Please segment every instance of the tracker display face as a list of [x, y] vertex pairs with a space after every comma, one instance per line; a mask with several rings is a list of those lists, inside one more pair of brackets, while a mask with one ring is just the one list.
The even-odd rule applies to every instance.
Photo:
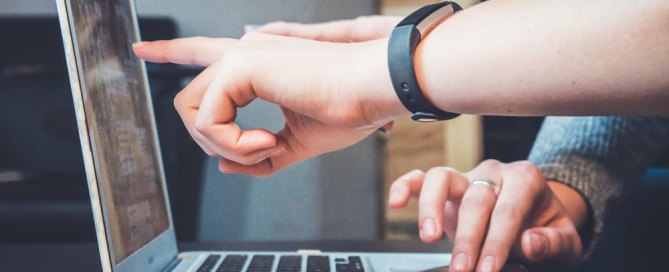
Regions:
[[137, 34], [130, 0], [93, 1], [89, 0], [70, 0], [68, 6], [73, 23], [72, 30], [87, 123], [104, 210], [107, 229], [111, 237], [115, 262], [119, 263], [162, 233], [171, 226], [163, 186], [163, 178], [154, 121], [150, 105], [150, 99], [141, 62], [132, 52], [131, 44], [137, 41]]

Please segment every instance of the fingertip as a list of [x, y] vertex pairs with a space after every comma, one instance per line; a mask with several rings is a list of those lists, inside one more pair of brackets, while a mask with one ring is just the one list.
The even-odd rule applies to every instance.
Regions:
[[438, 237], [434, 235], [430, 236], [428, 236], [421, 234], [420, 237], [423, 242], [429, 244], [433, 244], [439, 241], [440, 241], [441, 237], [442, 236], [438, 236]]
[[255, 129], [253, 130], [248, 130], [243, 132], [239, 139], [238, 144], [239, 148], [248, 152], [252, 152], [257, 150], [274, 147], [277, 145], [277, 139], [275, 135], [268, 131], [261, 129]]
[[223, 158], [222, 157], [218, 164], [219, 171], [225, 174], [242, 174], [249, 175], [260, 178], [264, 178], [270, 176], [272, 173], [271, 168], [269, 165], [268, 160], [264, 160], [257, 164], [249, 166], [240, 164], [236, 162]]
[[535, 261], [543, 259], [547, 256], [550, 248], [549, 242], [546, 236], [538, 231], [530, 230], [524, 232], [521, 243], [521, 249], [524, 255], [529, 259]]
[[143, 48], [146, 46], [147, 42], [141, 41], [139, 42], [133, 43], [132, 46], [133, 51], [138, 57], [142, 58], [144, 54]]
[[527, 259], [534, 262], [559, 260], [566, 263], [570, 263], [577, 262], [582, 250], [577, 232], [573, 228], [555, 227], [536, 227], [538, 228], [529, 229], [524, 232], [521, 243], [521, 250]]
[[443, 231], [438, 222], [434, 218], [430, 217], [425, 217], [422, 221], [420, 225], [420, 237], [423, 242], [428, 243], [434, 243], [438, 241], [442, 236]]
[[388, 205], [390, 208], [397, 209], [405, 207], [408, 201], [408, 196], [399, 188], [397, 188], [392, 190], [389, 194]]
[[143, 52], [144, 50], [148, 49], [162, 41], [139, 41], [132, 44], [132, 47], [134, 50]]
[[161, 41], [140, 41], [132, 45], [132, 49], [136, 56], [144, 60], [157, 63], [162, 63], [167, 62], [161, 55], [157, 49], [157, 45]]
[[424, 176], [425, 174], [422, 170], [418, 169], [413, 169], [407, 174], [408, 178], [416, 178]]
[[394, 209], [400, 209], [405, 207], [406, 206], [403, 202], [396, 200], [392, 201], [389, 201], [388, 206], [389, 208]]
[[223, 158], [222, 157], [219, 161], [218, 167], [219, 171], [223, 173], [228, 174], [234, 173], [235, 163]]

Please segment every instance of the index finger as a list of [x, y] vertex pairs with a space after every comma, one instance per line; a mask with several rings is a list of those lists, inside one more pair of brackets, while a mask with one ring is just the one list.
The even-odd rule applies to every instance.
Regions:
[[147, 42], [140, 42], [133, 45], [133, 50], [137, 56], [149, 62], [162, 63], [172, 63], [189, 65], [208, 66], [218, 61], [222, 57], [226, 50], [235, 45], [239, 41], [235, 39], [219, 38], [193, 37], [191, 38], [185, 38]]
[[426, 173], [419, 200], [419, 226], [421, 239], [426, 242], [435, 242], [442, 237], [445, 217], [444, 212], [444, 208], [447, 202], [461, 199], [467, 187], [468, 182], [467, 178], [457, 171], [451, 168], [443, 167], [437, 167], [431, 169]]

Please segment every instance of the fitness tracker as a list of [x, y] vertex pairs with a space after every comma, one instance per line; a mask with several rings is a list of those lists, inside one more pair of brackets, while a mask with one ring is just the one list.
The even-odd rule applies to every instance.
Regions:
[[414, 12], [407, 17], [396, 26], [391, 35], [388, 48], [388, 62], [389, 70], [393, 86], [395, 91], [403, 105], [413, 114], [412, 119], [416, 121], [425, 122], [446, 120], [453, 119], [461, 114], [444, 111], [436, 107], [425, 98], [417, 80], [414, 67], [414, 54], [417, 47], [420, 42], [433, 28], [444, 20], [462, 9], [457, 3], [447, 1], [426, 6]]

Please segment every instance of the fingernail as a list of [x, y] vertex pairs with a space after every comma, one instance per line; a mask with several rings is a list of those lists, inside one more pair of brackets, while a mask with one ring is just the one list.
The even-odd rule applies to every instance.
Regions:
[[135, 43], [134, 43], [131, 45], [135, 48], [140, 47], [146, 44], [146, 42], [137, 42]]
[[495, 271], [495, 257], [491, 256], [487, 256], [482, 260], [480, 271], [483, 272], [490, 272]]
[[422, 229], [422, 233], [425, 238], [431, 237], [435, 235], [436, 231], [436, 227], [435, 223], [433, 219], [428, 217], [424, 219]]
[[459, 253], [455, 258], [452, 265], [456, 272], [457, 271], [467, 271], [468, 264], [468, 260], [466, 255], [463, 253]]
[[530, 236], [530, 243], [532, 255], [534, 257], [539, 257], [544, 256], [546, 252], [548, 247], [546, 238], [542, 235], [535, 233], [531, 233]]

